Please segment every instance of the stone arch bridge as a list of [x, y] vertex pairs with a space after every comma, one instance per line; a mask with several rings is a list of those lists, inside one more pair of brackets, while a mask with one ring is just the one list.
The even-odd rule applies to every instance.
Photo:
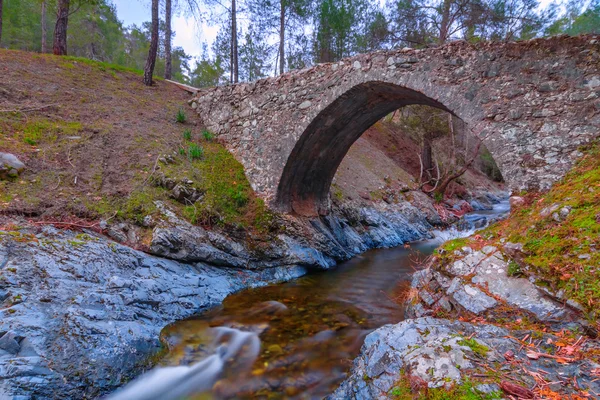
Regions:
[[546, 189], [566, 172], [580, 154], [578, 148], [600, 136], [600, 36], [588, 35], [577, 37], [556, 37], [519, 42], [471, 44], [461, 41], [423, 50], [407, 49], [374, 52], [253, 82], [205, 89], [197, 92], [189, 103], [199, 114], [207, 128], [213, 131], [242, 164], [255, 191], [277, 210], [310, 216], [327, 213], [329, 188], [337, 168], [350, 147], [366, 129], [391, 111], [410, 104], [424, 104], [448, 111], [462, 119], [474, 134], [481, 138], [495, 159], [510, 188], [514, 191], [525, 189]]

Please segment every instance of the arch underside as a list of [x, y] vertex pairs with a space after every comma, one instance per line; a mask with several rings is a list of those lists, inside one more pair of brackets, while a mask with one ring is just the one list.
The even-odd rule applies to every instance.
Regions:
[[324, 215], [328, 213], [328, 195], [333, 178], [344, 157], [354, 142], [371, 126], [390, 112], [407, 105], [426, 105], [450, 112], [445, 106], [417, 91], [389, 83], [372, 81], [355, 86], [343, 94], [318, 114], [303, 133], [289, 156], [279, 183], [276, 200], [277, 207], [285, 212], [292, 212], [306, 216]]

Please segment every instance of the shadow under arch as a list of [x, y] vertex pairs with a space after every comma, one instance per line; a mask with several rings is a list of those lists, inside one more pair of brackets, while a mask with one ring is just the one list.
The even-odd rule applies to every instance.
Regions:
[[370, 81], [358, 85], [345, 92], [319, 113], [303, 132], [288, 158], [279, 183], [275, 203], [276, 207], [284, 212], [291, 212], [305, 216], [327, 215], [328, 211], [328, 195], [333, 178], [340, 164], [353, 143], [371, 126], [390, 112], [407, 105], [425, 105], [437, 108], [453, 114], [446, 106], [417, 91], [390, 83], [378, 81]]

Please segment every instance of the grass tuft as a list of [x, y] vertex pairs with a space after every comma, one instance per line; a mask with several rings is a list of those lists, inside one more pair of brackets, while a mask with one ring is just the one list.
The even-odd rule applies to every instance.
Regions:
[[209, 131], [207, 130], [203, 130], [202, 133], [202, 137], [207, 141], [212, 141], [214, 138], [213, 134]]
[[178, 123], [182, 123], [182, 124], [186, 122], [187, 118], [183, 110], [183, 109], [180, 108], [177, 113], [176, 116], [176, 122]]
[[203, 157], [204, 151], [202, 147], [195, 143], [191, 143], [188, 148], [188, 156], [190, 160], [195, 160], [202, 159]]

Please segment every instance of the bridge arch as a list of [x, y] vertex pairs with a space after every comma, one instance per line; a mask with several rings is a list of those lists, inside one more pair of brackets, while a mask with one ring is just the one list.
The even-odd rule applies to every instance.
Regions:
[[390, 83], [379, 81], [369, 81], [356, 86], [341, 95], [314, 118], [300, 137], [289, 156], [280, 179], [276, 197], [276, 207], [280, 210], [308, 216], [328, 213], [328, 196], [332, 180], [341, 162], [354, 142], [372, 125], [390, 112], [407, 105], [426, 105], [452, 113], [446, 106], [414, 90]]
[[244, 166], [247, 177], [255, 192], [274, 208], [309, 215], [327, 212], [326, 195], [334, 173], [352, 143], [371, 125], [387, 113], [406, 104], [425, 104], [451, 112], [465, 122], [473, 134], [481, 138], [497, 163], [508, 186], [513, 191], [548, 188], [565, 174], [579, 156], [579, 146], [600, 137], [600, 34], [576, 37], [557, 37], [510, 43], [480, 43], [452, 42], [440, 47], [421, 50], [403, 49], [363, 54], [334, 63], [323, 64], [250, 83], [205, 89], [198, 92], [190, 102], [205, 124]]

